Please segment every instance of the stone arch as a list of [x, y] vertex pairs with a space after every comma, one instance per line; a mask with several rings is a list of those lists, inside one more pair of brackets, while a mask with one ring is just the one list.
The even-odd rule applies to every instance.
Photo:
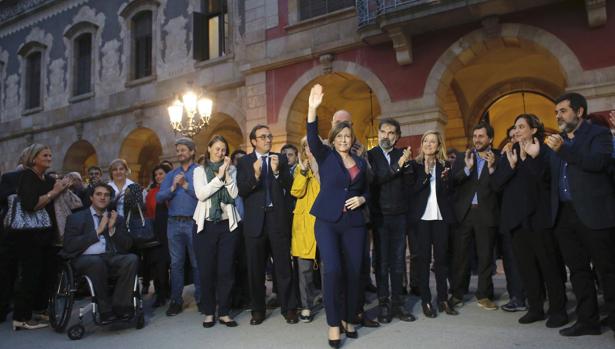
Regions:
[[98, 161], [97, 153], [93, 145], [86, 140], [82, 139], [71, 144], [65, 152], [62, 169], [62, 173], [73, 172], [78, 172], [83, 175], [85, 175], [87, 168], [94, 165], [97, 165]]
[[152, 169], [159, 163], [162, 152], [162, 146], [159, 137], [151, 128], [139, 127], [132, 130], [123, 140], [120, 149], [118, 157], [126, 160], [131, 171], [131, 179], [145, 187], [149, 182]]
[[[485, 42], [501, 39], [506, 43], [512, 43], [523, 41], [532, 43], [546, 52], [558, 61], [566, 79], [568, 85], [574, 85], [581, 82], [583, 70], [578, 59], [571, 49], [561, 40], [556, 36], [540, 28], [523, 24], [511, 23], [503, 23], [501, 27], [500, 35], [494, 37], [488, 34], [485, 29], [478, 29], [464, 36], [451, 45], [437, 60], [429, 73], [424, 90], [424, 97], [428, 98], [432, 96], [436, 98], [444, 94], [452, 80], [455, 72], [462, 68], [473, 59], [489, 49]], [[434, 107], [437, 102], [433, 99]]]
[[[432, 68], [425, 85], [423, 100], [426, 105], [439, 109], [445, 115], [447, 144], [459, 148], [465, 148], [470, 139], [469, 131], [489, 105], [503, 95], [518, 91], [531, 91], [554, 98], [572, 84], [578, 84], [583, 78], [583, 71], [577, 58], [567, 45], [552, 34], [542, 29], [522, 24], [505, 23], [501, 25], [499, 33], [495, 35], [488, 33], [484, 28], [476, 30], [462, 37], [453, 44], [441, 55]], [[493, 71], [494, 66], [504, 67], [502, 73]], [[510, 57], [510, 60], [502, 61], [503, 57]], [[484, 78], [476, 79], [481, 73]], [[519, 65], [512, 65], [524, 59]]]
[[224, 113], [218, 112], [213, 114], [208, 128], [195, 136], [194, 139], [197, 149], [197, 158], [205, 153], [208, 143], [212, 136], [217, 135], [222, 135], [227, 141], [229, 145], [228, 155], [235, 150], [242, 148], [244, 140], [244, 133], [238, 122], [232, 117]]
[[[387, 89], [379, 77], [374, 74], [371, 70], [356, 63], [347, 61], [334, 61], [332, 64], [332, 72], [346, 73], [354, 76], [366, 83], [372, 89], [374, 96], [384, 108], [391, 104], [391, 99]], [[303, 73], [291, 86], [288, 90], [282, 102], [278, 113], [277, 124], [286, 125], [290, 114], [290, 108], [299, 93], [311, 82], [323, 75], [323, 67], [318, 65]]]

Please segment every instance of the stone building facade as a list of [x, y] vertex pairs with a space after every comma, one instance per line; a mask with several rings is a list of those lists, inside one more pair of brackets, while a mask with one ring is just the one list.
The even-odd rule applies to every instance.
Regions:
[[462, 150], [467, 144], [473, 124], [485, 117], [497, 128], [496, 143], [504, 139], [503, 132], [521, 110], [539, 114], [548, 127], [555, 127], [551, 101], [564, 91], [578, 91], [588, 97], [591, 112], [605, 113], [615, 107], [615, 25], [615, 3], [602, 0], [568, 1], [546, 0], [475, 0], [471, 1], [397, 0], [317, 1], [303, 0], [5, 0], [0, 3], [0, 172], [12, 169], [22, 148], [33, 142], [49, 144], [54, 152], [54, 171], [82, 170], [92, 163], [104, 167], [117, 157], [127, 159], [134, 179], [146, 184], [151, 168], [162, 159], [174, 159], [174, 136], [166, 108], [191, 82], [194, 87], [203, 88], [214, 101], [214, 112], [210, 126], [194, 138], [202, 151], [212, 134], [223, 134], [233, 148], [249, 149], [248, 133], [255, 124], [268, 124], [273, 132], [275, 149], [288, 142], [297, 144], [305, 132], [305, 114], [310, 86], [320, 82], [325, 88], [325, 99], [319, 111], [321, 133], [326, 135], [332, 113], [341, 108], [350, 110], [359, 138], [368, 144], [380, 117], [395, 117], [402, 125], [402, 144], [417, 147], [421, 134], [430, 128], [444, 131], [448, 144]]

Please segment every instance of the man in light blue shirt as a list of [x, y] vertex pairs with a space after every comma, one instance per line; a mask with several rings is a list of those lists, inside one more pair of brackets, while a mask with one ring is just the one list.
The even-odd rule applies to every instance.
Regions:
[[192, 218], [198, 201], [194, 192], [193, 179], [193, 172], [197, 165], [193, 162], [196, 150], [194, 142], [188, 138], [180, 138], [175, 142], [176, 152], [180, 166], [169, 172], [162, 183], [156, 197], [158, 203], [168, 203], [168, 216], [167, 233], [171, 263], [171, 302], [167, 311], [167, 316], [174, 316], [182, 312], [183, 308], [184, 264], [187, 249], [192, 268], [195, 290], [194, 299], [200, 305], [200, 281], [193, 246], [193, 236], [196, 226]]

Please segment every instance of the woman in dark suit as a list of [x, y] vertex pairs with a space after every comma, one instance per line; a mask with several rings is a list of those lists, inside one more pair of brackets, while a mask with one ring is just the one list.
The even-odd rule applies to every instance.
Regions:
[[326, 316], [329, 327], [328, 337], [330, 346], [336, 348], [341, 345], [340, 333], [345, 331], [348, 338], [355, 338], [359, 335], [349, 322], [356, 313], [359, 293], [361, 289], [360, 276], [366, 230], [364, 217], [361, 208], [365, 203], [368, 195], [367, 164], [364, 159], [351, 154], [350, 150], [355, 142], [355, 137], [350, 122], [341, 122], [334, 126], [328, 136], [330, 147], [324, 145], [318, 136], [316, 110], [323, 98], [322, 87], [317, 84], [310, 91], [307, 125], [307, 137], [309, 146], [319, 166], [321, 185], [321, 189], [313, 205], [310, 213], [316, 217], [315, 230], [316, 238], [324, 268], [324, 299]]
[[458, 314], [447, 301], [448, 289], [447, 285], [448, 267], [448, 246], [450, 226], [455, 223], [455, 217], [452, 205], [452, 182], [450, 174], [450, 165], [447, 161], [446, 150], [441, 133], [437, 131], [428, 131], [422, 135], [420, 153], [412, 164], [414, 176], [411, 189], [410, 218], [415, 227], [416, 235], [416, 267], [418, 271], [418, 280], [423, 312], [428, 317], [433, 318], [437, 316], [436, 312], [431, 303], [432, 297], [429, 286], [430, 264], [432, 257], [432, 245], [434, 255], [438, 305], [440, 312], [445, 312], [450, 315]]
[[536, 116], [531, 114], [520, 114], [515, 121], [515, 131], [516, 144], [509, 143], [504, 147], [501, 159], [492, 177], [492, 181], [497, 189], [502, 191], [502, 200], [500, 230], [512, 235], [513, 249], [527, 296], [529, 308], [528, 312], [517, 321], [523, 325], [546, 319], [543, 308], [544, 299], [542, 290], [546, 284], [549, 301], [549, 317], [546, 327], [561, 327], [567, 323], [565, 287], [557, 260], [557, 247], [551, 231], [547, 228], [550, 224], [551, 216], [550, 191], [547, 184], [541, 183], [544, 179], [537, 175], [537, 166], [543, 163], [542, 157], [547, 153], [547, 146], [543, 143], [544, 135], [544, 126]]

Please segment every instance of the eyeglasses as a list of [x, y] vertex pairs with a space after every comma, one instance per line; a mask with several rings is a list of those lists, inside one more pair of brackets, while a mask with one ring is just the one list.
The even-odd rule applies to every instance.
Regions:
[[262, 140], [263, 141], [264, 141], [268, 139], [268, 140], [272, 140], [273, 139], [273, 135], [269, 134], [270, 135], [262, 135], [255, 138]]

